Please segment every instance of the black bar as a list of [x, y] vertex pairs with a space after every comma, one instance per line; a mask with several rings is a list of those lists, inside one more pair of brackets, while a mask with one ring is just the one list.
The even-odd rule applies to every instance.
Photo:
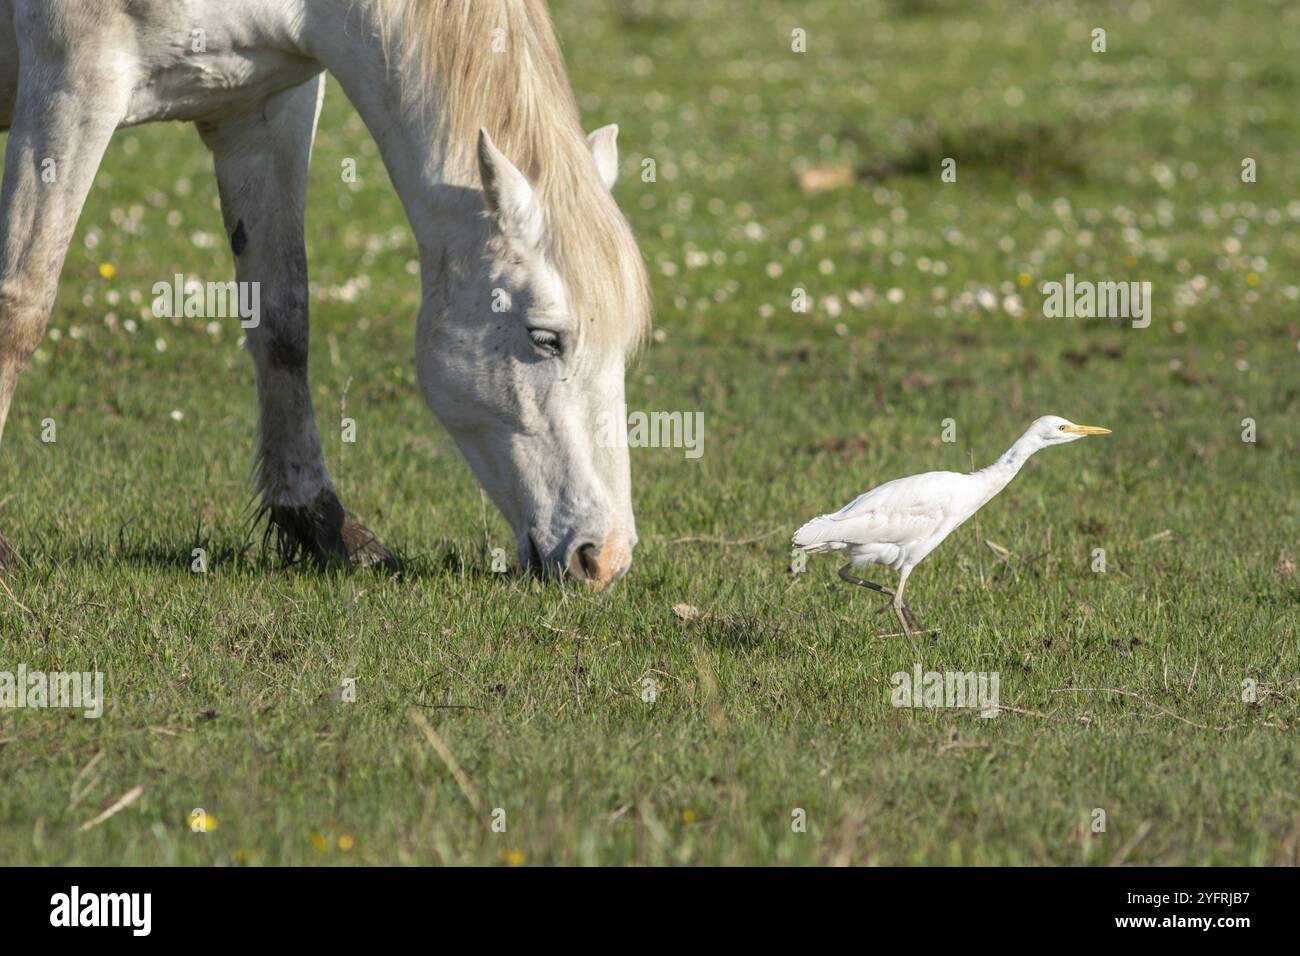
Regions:
[[[699, 924], [691, 939], [716, 936], [727, 943], [764, 936], [775, 928], [843, 931], [863, 941], [897, 932], [939, 942], [941, 936], [964, 940], [1139, 938], [1184, 942], [1197, 937], [1228, 945], [1263, 930], [1270, 938], [1295, 926], [1296, 875], [1287, 869], [691, 869], [625, 869], [611, 870], [331, 868], [114, 869], [36, 868], [0, 870], [6, 948], [29, 936], [117, 938], [129, 944], [140, 938], [169, 942], [249, 942], [267, 926], [291, 936], [296, 944], [374, 943], [376, 930], [415, 929], [449, 940], [451, 932], [482, 932], [504, 946], [512, 934], [522, 946], [554, 933], [612, 942], [635, 930], [652, 936], [673, 925]], [[136, 937], [131, 924], [113, 927], [53, 926], [52, 919], [68, 922], [75, 885], [82, 915], [100, 911], [101, 894], [149, 894], [148, 937]], [[123, 923], [143, 923], [143, 895], [136, 910], [121, 909]]]

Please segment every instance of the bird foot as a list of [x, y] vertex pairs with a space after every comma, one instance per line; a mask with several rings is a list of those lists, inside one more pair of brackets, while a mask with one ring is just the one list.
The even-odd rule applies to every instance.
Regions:
[[905, 635], [912, 647], [914, 653], [919, 659], [920, 653], [912, 632], [912, 628], [901, 604], [894, 604], [893, 608]]
[[914, 631], [919, 631], [923, 630], [922, 626], [919, 619], [913, 610], [905, 602], [900, 605], [896, 605], [892, 600], [883, 604], [875, 613], [881, 614], [893, 611], [901, 612], [901, 618], [906, 620], [906, 624], [908, 628]]

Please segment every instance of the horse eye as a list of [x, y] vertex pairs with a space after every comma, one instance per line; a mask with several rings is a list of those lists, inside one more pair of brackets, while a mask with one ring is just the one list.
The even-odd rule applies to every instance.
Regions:
[[547, 330], [535, 328], [529, 330], [529, 336], [532, 343], [535, 347], [552, 356], [558, 356], [562, 350], [560, 337], [557, 333]]

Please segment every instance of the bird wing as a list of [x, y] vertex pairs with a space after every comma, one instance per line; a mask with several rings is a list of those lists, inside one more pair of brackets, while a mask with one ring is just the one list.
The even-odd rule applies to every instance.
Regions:
[[951, 472], [930, 472], [888, 482], [866, 492], [837, 512], [815, 518], [799, 529], [794, 536], [794, 544], [807, 550], [822, 551], [856, 545], [885, 544], [904, 544], [928, 538], [937, 532], [965, 504], [967, 476]]

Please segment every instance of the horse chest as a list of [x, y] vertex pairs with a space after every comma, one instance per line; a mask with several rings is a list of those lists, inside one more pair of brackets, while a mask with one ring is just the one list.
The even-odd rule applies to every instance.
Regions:
[[123, 126], [161, 120], [209, 121], [243, 112], [278, 92], [300, 85], [320, 73], [321, 67], [313, 61], [267, 48], [224, 48], [180, 55], [168, 50], [163, 55], [140, 57], [138, 77]]

